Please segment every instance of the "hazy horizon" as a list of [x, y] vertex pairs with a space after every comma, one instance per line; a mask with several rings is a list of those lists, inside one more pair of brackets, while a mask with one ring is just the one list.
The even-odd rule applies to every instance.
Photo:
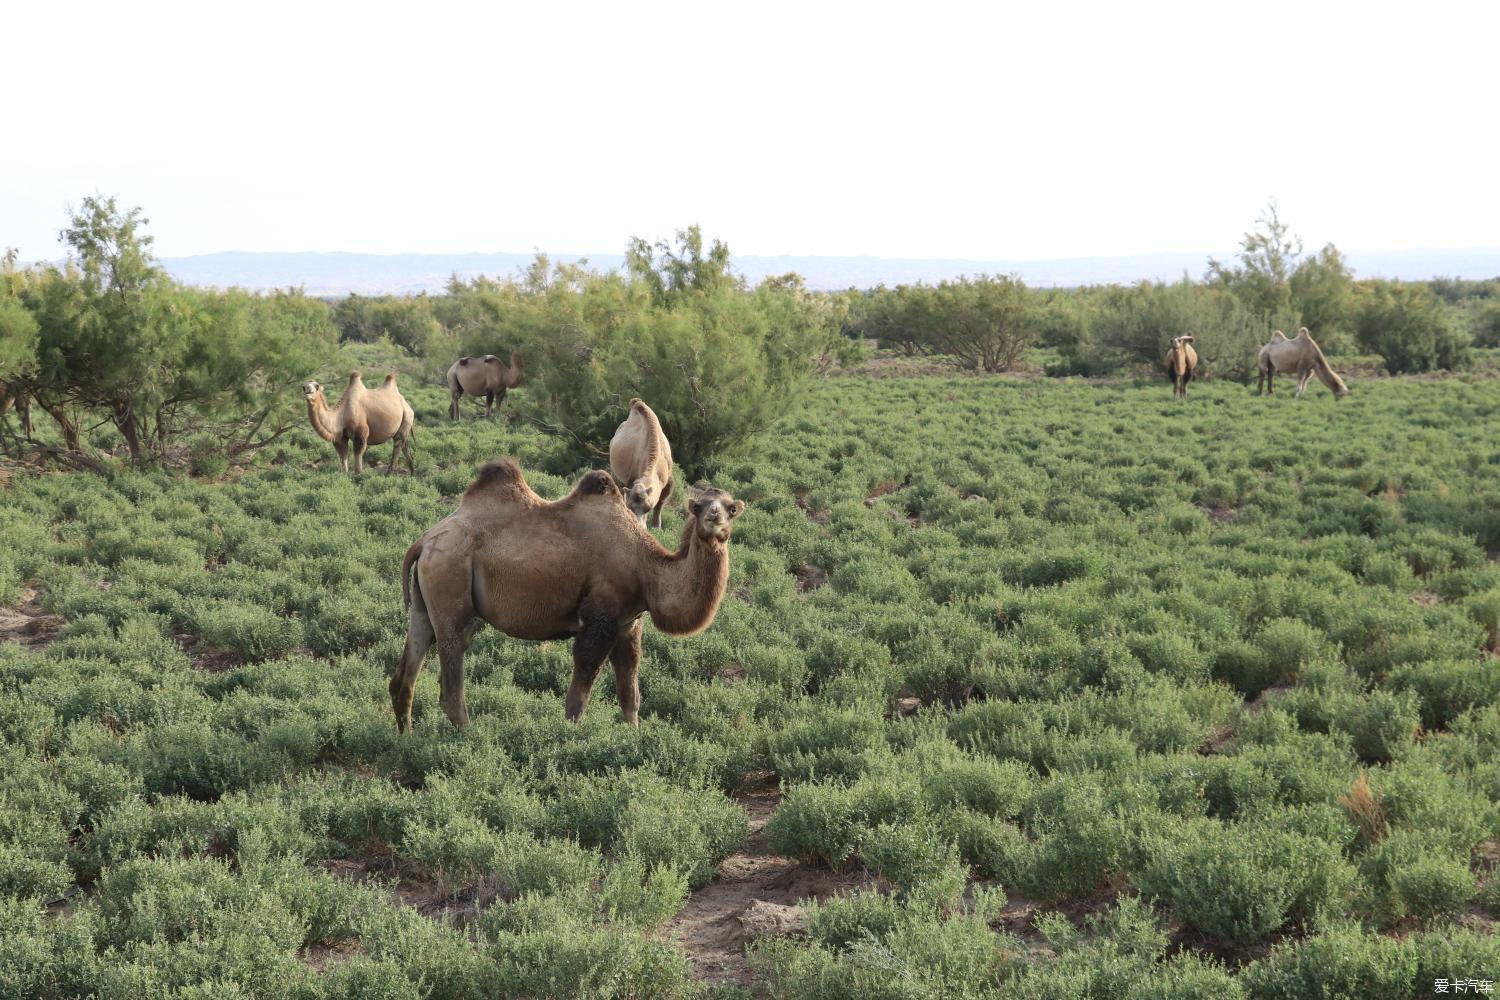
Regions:
[[9, 14], [12, 37], [31, 40], [10, 54], [12, 155], [0, 159], [0, 241], [27, 259], [55, 259], [68, 205], [96, 192], [142, 208], [164, 259], [218, 252], [450, 253], [482, 248], [569, 248], [566, 253], [619, 252], [631, 235], [656, 240], [696, 222], [739, 254], [1038, 261], [1232, 248], [1272, 197], [1306, 245], [1379, 250], [1491, 247], [1500, 242], [1500, 201], [1490, 194], [1500, 138], [1491, 128], [1491, 40], [1500, 28], [1500, 9], [1436, 2], [1417, 15], [1359, 5], [1271, 2], [1246, 11], [1167, 1], [1141, 6], [1073, 2], [1022, 9], [933, 3], [916, 16], [905, 5], [771, 3], [745, 12], [677, 2], [627, 6], [585, 2], [562, 9], [478, 7], [440, 0], [419, 10], [393, 5], [109, 3], [87, 0], [66, 6], [26, 4]]

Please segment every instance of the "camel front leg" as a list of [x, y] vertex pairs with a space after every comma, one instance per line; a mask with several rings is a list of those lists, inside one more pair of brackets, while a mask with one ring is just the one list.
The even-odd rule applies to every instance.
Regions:
[[355, 473], [360, 475], [363, 471], [363, 458], [368, 445], [368, 436], [355, 436], [352, 440], [352, 449], [354, 454], [355, 466]]
[[437, 642], [440, 665], [439, 681], [440, 687], [440, 704], [445, 714], [457, 729], [466, 728], [470, 718], [466, 701], [463, 667], [463, 658], [478, 624], [472, 620], [460, 627], [446, 627], [437, 629]]
[[597, 675], [605, 660], [609, 657], [618, 637], [618, 620], [607, 614], [582, 612], [583, 627], [574, 640], [573, 654], [574, 668], [565, 703], [565, 713], [568, 721], [577, 722], [586, 708]]
[[627, 723], [638, 727], [638, 713], [640, 702], [638, 675], [643, 625], [642, 618], [637, 618], [628, 628], [620, 633], [610, 653], [610, 659], [614, 668], [617, 696], [623, 717]]
[[673, 491], [673, 480], [669, 478], [662, 491], [658, 501], [653, 510], [652, 515], [652, 522], [651, 526], [655, 528], [660, 528], [661, 524], [661, 511], [666, 504]]
[[348, 444], [346, 440], [341, 439], [334, 442], [334, 447], [340, 462], [341, 471], [347, 475], [349, 471], [348, 458]]
[[1299, 370], [1298, 375], [1298, 379], [1295, 394], [1295, 398], [1302, 398], [1313, 371], [1309, 368], [1304, 370]]

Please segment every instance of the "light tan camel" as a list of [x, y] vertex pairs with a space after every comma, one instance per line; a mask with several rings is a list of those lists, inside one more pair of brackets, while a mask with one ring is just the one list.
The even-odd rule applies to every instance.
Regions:
[[368, 446], [393, 441], [393, 448], [387, 474], [393, 471], [398, 455], [404, 452], [409, 472], [414, 472], [411, 444], [414, 434], [414, 413], [397, 387], [395, 374], [388, 374], [380, 388], [372, 390], [365, 387], [358, 371], [350, 372], [347, 387], [334, 408], [328, 408], [322, 385], [316, 381], [304, 382], [303, 391], [307, 402], [309, 419], [315, 432], [325, 440], [332, 443], [339, 457], [343, 472], [349, 472], [348, 453], [353, 446], [356, 473], [363, 472], [363, 457]]
[[1270, 341], [1261, 348], [1258, 356], [1259, 378], [1258, 393], [1274, 394], [1274, 378], [1277, 373], [1293, 373], [1297, 379], [1296, 398], [1302, 397], [1309, 381], [1315, 375], [1340, 399], [1349, 393], [1347, 385], [1332, 369], [1306, 327], [1301, 327], [1296, 338], [1289, 339], [1279, 330], [1274, 332]]
[[459, 399], [466, 393], [473, 396], [486, 396], [485, 416], [489, 418], [493, 405], [503, 404], [507, 390], [515, 388], [521, 384], [523, 361], [518, 351], [512, 350], [509, 368], [502, 365], [499, 358], [493, 354], [480, 357], [461, 356], [446, 372], [446, 382], [450, 390], [450, 419], [458, 420]]
[[1195, 339], [1193, 335], [1189, 334], [1172, 339], [1165, 365], [1166, 374], [1173, 383], [1174, 391], [1174, 398], [1185, 398], [1188, 384], [1192, 379], [1199, 359], [1192, 345]]
[[514, 638], [529, 640], [573, 639], [573, 671], [566, 701], [566, 718], [575, 721], [583, 714], [597, 674], [607, 658], [613, 663], [620, 708], [627, 722], [637, 724], [640, 699], [638, 676], [643, 613], [662, 631], [676, 636], [698, 633], [713, 621], [729, 575], [728, 539], [744, 504], [721, 491], [709, 489], [692, 497], [679, 549], [670, 552], [639, 526], [625, 506], [618, 488], [608, 474], [598, 470], [586, 474], [567, 497], [553, 503], [543, 500], [529, 488], [515, 460], [501, 459], [483, 467], [454, 512], [426, 532], [407, 552], [402, 567], [403, 592], [410, 616], [407, 642], [389, 687], [399, 731], [410, 729], [414, 687], [430, 647], [436, 642], [440, 663], [440, 704], [453, 725], [462, 729], [469, 719], [464, 690], [463, 657], [475, 632], [485, 623]]
[[660, 527], [662, 510], [673, 490], [673, 464], [670, 446], [655, 414], [641, 399], [631, 399], [629, 414], [612, 437], [609, 450], [611, 471], [626, 491], [626, 504], [644, 526], [649, 512], [652, 527]]

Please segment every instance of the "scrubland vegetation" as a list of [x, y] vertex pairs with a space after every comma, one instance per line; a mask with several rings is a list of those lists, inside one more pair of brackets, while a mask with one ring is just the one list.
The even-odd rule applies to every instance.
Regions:
[[752, 948], [755, 989], [772, 996], [1275, 997], [1420, 995], [1435, 979], [1500, 969], [1491, 862], [1500, 814], [1500, 592], [1496, 381], [1376, 382], [1347, 399], [1258, 399], [1229, 382], [1205, 383], [1186, 407], [1160, 387], [1026, 380], [837, 378], [816, 384], [799, 410], [708, 473], [750, 504], [732, 543], [732, 593], [706, 634], [674, 640], [646, 630], [641, 729], [621, 725], [603, 699], [579, 726], [562, 721], [568, 649], [480, 635], [469, 658], [472, 726], [459, 735], [441, 715], [430, 671], [419, 685], [415, 733], [397, 738], [384, 685], [405, 630], [396, 571], [406, 543], [446, 510], [481, 460], [516, 454], [544, 495], [566, 490], [568, 443], [523, 424], [446, 420], [442, 389], [409, 389], [423, 432], [417, 477], [346, 479], [310, 432], [285, 436], [242, 477], [205, 482], [153, 471], [17, 477], [0, 502], [0, 600], [13, 606], [29, 582], [64, 625], [48, 646], [0, 646], [3, 827], [0, 831], [0, 994], [16, 996], [687, 996], [700, 990], [663, 926], [747, 834], [735, 790], [768, 769], [784, 790], [765, 837], [784, 856], [879, 876], [865, 892], [813, 906], [805, 934]]
[[[1038, 293], [1011, 279], [976, 278], [937, 287], [814, 296], [792, 276], [749, 289], [730, 275], [727, 250], [689, 229], [673, 245], [636, 243], [620, 276], [539, 262], [516, 281], [455, 283], [445, 297], [338, 302], [181, 289], [153, 269], [133, 215], [92, 200], [70, 228], [73, 265], [4, 271], [0, 290], [0, 377], [54, 414], [23, 458], [69, 456], [89, 474], [9, 466], [0, 502], [0, 627], [23, 641], [0, 643], [0, 997], [895, 997], [1253, 998], [1426, 996], [1440, 978], [1500, 979], [1500, 667], [1500, 379], [1355, 379], [1351, 397], [1257, 398], [1239, 383], [1241, 356], [1273, 326], [1313, 325], [1331, 360], [1358, 348], [1396, 371], [1462, 366], [1467, 351], [1496, 343], [1493, 285], [1354, 283], [1331, 248], [1299, 262], [1274, 215], [1202, 283]], [[397, 736], [385, 683], [405, 635], [398, 569], [407, 544], [448, 511], [481, 462], [511, 454], [540, 494], [559, 497], [589, 467], [634, 394], [660, 414], [687, 483], [701, 476], [749, 503], [732, 540], [730, 592], [706, 633], [671, 640], [646, 628], [639, 730], [614, 717], [607, 671], [581, 724], [562, 719], [570, 650], [481, 632], [467, 658], [470, 728], [457, 733], [440, 712], [432, 671], [419, 681], [413, 733]], [[809, 869], [863, 874], [859, 891], [806, 904], [802, 932], [755, 942], [743, 982], [707, 986], [674, 936], [673, 917], [747, 841], [746, 788], [780, 788], [763, 844]], [[295, 383], [396, 367], [418, 423], [415, 476], [348, 478], [304, 422]], [[1140, 371], [1191, 325], [1209, 378], [1176, 402], [1164, 381], [833, 374], [875, 341], [983, 371], [1047, 352], [1053, 373]], [[527, 381], [504, 402], [508, 419], [450, 421], [438, 375], [456, 355], [514, 349], [527, 357]]]

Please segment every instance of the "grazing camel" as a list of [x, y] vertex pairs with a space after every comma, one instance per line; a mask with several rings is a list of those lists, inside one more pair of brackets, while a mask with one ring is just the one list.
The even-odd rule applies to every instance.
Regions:
[[14, 408], [20, 417], [21, 429], [26, 439], [31, 440], [34, 430], [31, 418], [31, 398], [16, 385], [0, 382], [0, 418]]
[[640, 526], [625, 507], [619, 489], [606, 472], [590, 471], [562, 501], [546, 502], [529, 488], [516, 461], [502, 458], [483, 467], [454, 512], [427, 531], [406, 553], [402, 568], [403, 593], [409, 613], [409, 636], [389, 687], [399, 732], [410, 729], [414, 684], [435, 641], [440, 661], [440, 705], [456, 728], [468, 724], [462, 661], [473, 635], [485, 622], [513, 638], [532, 640], [572, 639], [574, 669], [566, 700], [566, 718], [576, 722], [584, 712], [595, 679], [606, 658], [613, 662], [620, 708], [627, 723], [638, 724], [639, 695], [638, 670], [644, 613], [665, 633], [685, 636], [705, 629], [714, 618], [729, 578], [728, 542], [733, 521], [745, 506], [722, 491], [710, 489], [693, 496], [678, 551], [669, 551]]
[[1259, 378], [1258, 393], [1274, 394], [1274, 378], [1277, 373], [1294, 373], [1297, 378], [1296, 398], [1301, 398], [1310, 379], [1315, 375], [1340, 399], [1349, 393], [1347, 385], [1332, 369], [1306, 327], [1301, 327], [1296, 338], [1288, 338], [1279, 330], [1274, 332], [1271, 340], [1261, 348], [1258, 356]]
[[1165, 369], [1168, 378], [1173, 382], [1174, 398], [1185, 398], [1188, 384], [1193, 378], [1198, 359], [1196, 352], [1192, 346], [1195, 338], [1190, 334], [1173, 338], [1166, 360]]
[[512, 350], [509, 368], [502, 365], [499, 358], [494, 355], [486, 355], [481, 358], [465, 356], [458, 359], [446, 372], [446, 382], [450, 390], [450, 420], [458, 420], [459, 400], [465, 393], [474, 396], [485, 395], [485, 417], [489, 417], [493, 406], [497, 403], [503, 404], [507, 390], [515, 388], [521, 384], [523, 362], [519, 351]]
[[653, 411], [642, 399], [631, 399], [629, 415], [614, 434], [609, 448], [611, 470], [616, 478], [627, 491], [626, 504], [645, 526], [648, 511], [651, 515], [651, 527], [660, 528], [662, 510], [673, 490], [673, 464], [670, 446]]
[[363, 472], [363, 457], [368, 446], [393, 441], [393, 448], [387, 474], [393, 471], [398, 455], [404, 452], [409, 472], [414, 472], [411, 444], [414, 434], [414, 413], [397, 387], [395, 374], [388, 374], [379, 389], [371, 390], [365, 387], [358, 371], [350, 372], [347, 387], [334, 408], [328, 408], [322, 385], [316, 381], [304, 382], [303, 391], [307, 402], [309, 419], [316, 434], [334, 445], [344, 473], [349, 472], [348, 451], [353, 446], [356, 473]]

